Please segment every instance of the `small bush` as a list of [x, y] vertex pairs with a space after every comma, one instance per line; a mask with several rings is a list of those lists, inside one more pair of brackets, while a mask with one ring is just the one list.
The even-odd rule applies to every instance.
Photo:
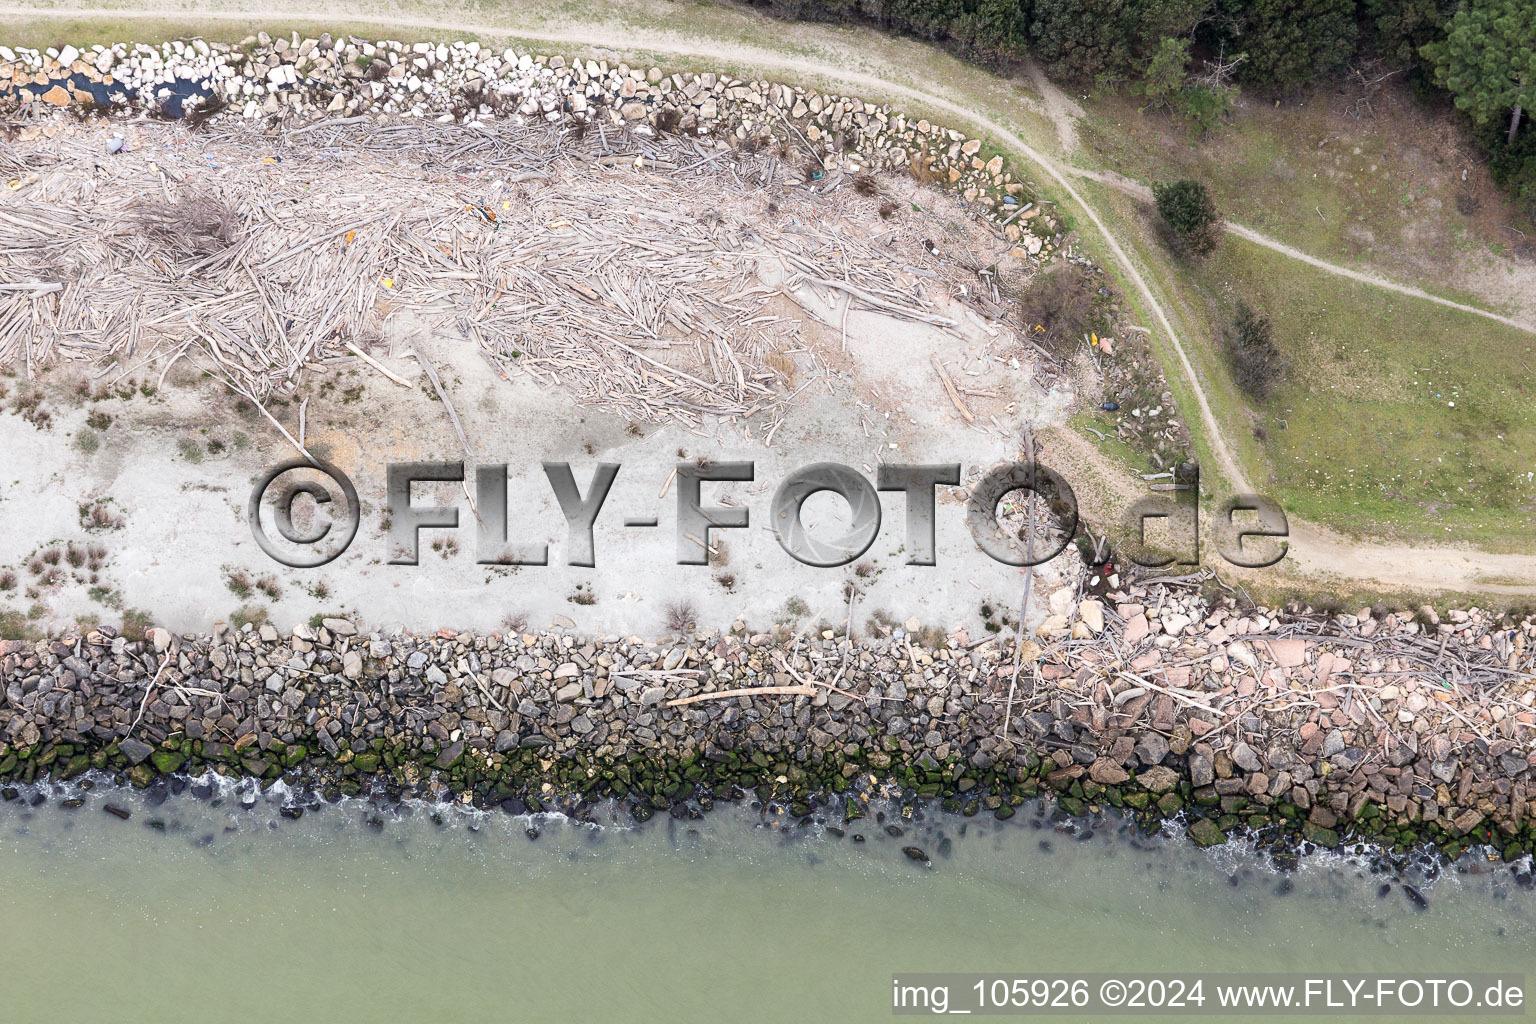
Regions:
[[1196, 257], [1208, 255], [1214, 248], [1217, 240], [1220, 218], [1209, 192], [1202, 183], [1187, 179], [1153, 184], [1153, 191], [1156, 207], [1165, 225], [1173, 236], [1172, 249]]
[[239, 599], [244, 600], [250, 597], [253, 589], [253, 584], [248, 574], [242, 570], [232, 570], [225, 568], [225, 580], [227, 588]]
[[22, 640], [30, 638], [35, 635], [35, 631], [29, 626], [23, 614], [19, 611], [11, 609], [0, 611], [0, 639], [9, 640]]
[[77, 508], [81, 528], [91, 533], [121, 529], [123, 525], [123, 518], [111, 509], [112, 498], [99, 498], [92, 501], [79, 504]]
[[1285, 369], [1285, 359], [1274, 342], [1269, 319], [1251, 308], [1244, 303], [1240, 303], [1236, 317], [1227, 337], [1227, 349], [1234, 377], [1244, 392], [1256, 399], [1263, 400], [1268, 398], [1283, 378]]
[[100, 445], [100, 439], [96, 433], [88, 429], [82, 429], [75, 436], [74, 443], [76, 448], [85, 454], [89, 455], [98, 452]]

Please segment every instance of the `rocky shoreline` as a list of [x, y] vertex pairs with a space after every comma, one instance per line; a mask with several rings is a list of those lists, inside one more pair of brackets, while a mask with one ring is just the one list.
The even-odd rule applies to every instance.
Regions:
[[[1197, 843], [1215, 844], [1242, 829], [1335, 847], [1355, 835], [1400, 848], [1430, 842], [1451, 857], [1482, 844], [1513, 860], [1536, 848], [1529, 805], [1536, 760], [1536, 619], [1508, 622], [1471, 608], [1442, 623], [1427, 609], [1413, 616], [1368, 609], [1330, 618], [1240, 605], [1232, 594], [1206, 597], [1191, 582], [1130, 585], [1092, 578], [1053, 594], [1040, 632], [1017, 653], [1007, 624], [983, 638], [890, 622], [880, 636], [851, 640], [832, 629], [791, 624], [657, 640], [550, 633], [415, 635], [364, 631], [348, 620], [317, 618], [285, 635], [268, 625], [130, 640], [105, 629], [38, 642], [0, 641], [0, 778], [25, 781], [107, 770], [143, 787], [161, 776], [204, 771], [258, 778], [305, 777], [323, 792], [358, 793], [380, 781], [402, 789], [447, 789], [474, 804], [531, 807], [575, 797], [624, 799], [637, 816], [698, 811], [718, 796], [750, 792], [795, 814], [879, 779], [906, 799], [935, 799], [959, 813], [1007, 816], [1028, 797], [1052, 794], [1069, 814], [1104, 806], [1132, 808], [1147, 823], [1181, 815]], [[806, 182], [885, 169], [950, 186], [1033, 267], [1070, 252], [1070, 233], [986, 142], [879, 105], [775, 83], [485, 50], [475, 43], [407, 44], [296, 36], [225, 45], [190, 39], [162, 45], [0, 51], [0, 104], [33, 110], [165, 112], [167, 99], [202, 101], [201, 114], [281, 125], [421, 119], [472, 125], [506, 116], [688, 135], [724, 151], [778, 141], [801, 156]]]
[[849, 641], [831, 629], [689, 635], [656, 641], [559, 633], [503, 635], [364, 633], [347, 620], [323, 619], [281, 635], [271, 624], [183, 637], [155, 628], [141, 641], [100, 630], [43, 641], [0, 643], [0, 777], [16, 783], [104, 770], [142, 787], [162, 776], [213, 770], [228, 777], [288, 778], [329, 794], [358, 794], [379, 783], [407, 793], [451, 793], [468, 804], [538, 810], [568, 800], [619, 798], [639, 820], [662, 810], [685, 816], [747, 792], [796, 816], [877, 782], [902, 800], [939, 800], [947, 810], [1006, 818], [1030, 796], [1053, 796], [1068, 814], [1128, 807], [1147, 825], [1182, 816], [1194, 841], [1209, 846], [1240, 832], [1329, 847], [1360, 838], [1403, 850], [1431, 842], [1451, 859], [1477, 845], [1512, 861], [1536, 849], [1528, 799], [1535, 765], [1531, 660], [1536, 621], [1501, 622], [1475, 609], [1438, 624], [1427, 609], [1413, 619], [1400, 615], [1289, 616], [1177, 585], [1145, 584], [1084, 598], [1080, 587], [1059, 589], [1013, 683], [1014, 649], [1007, 629], [976, 642], [960, 631], [945, 636], [911, 621], [878, 638]]

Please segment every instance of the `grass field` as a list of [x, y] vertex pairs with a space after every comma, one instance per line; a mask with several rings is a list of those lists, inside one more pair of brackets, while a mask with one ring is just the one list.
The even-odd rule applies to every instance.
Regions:
[[[1130, 197], [1097, 183], [1083, 182], [1079, 187], [1121, 239], [1131, 240], [1143, 273], [1166, 302], [1227, 441], [1235, 448], [1254, 486], [1281, 503], [1289, 514], [1356, 536], [1441, 544], [1466, 543], [1492, 551], [1530, 552], [1536, 533], [1536, 476], [1536, 415], [1536, 336], [1435, 304], [1342, 279], [1229, 235], [1207, 262], [1195, 266], [1169, 258], [1159, 245], [1149, 210]], [[1266, 402], [1257, 402], [1242, 393], [1231, 379], [1220, 337], [1241, 299], [1270, 317], [1277, 342], [1291, 361], [1287, 382]], [[1201, 448], [1206, 444], [1187, 389], [1175, 382], [1174, 391]], [[1164, 367], [1176, 364], [1169, 352], [1158, 351]]]
[[1192, 176], [1210, 185], [1223, 215], [1318, 257], [1359, 269], [1372, 269], [1447, 298], [1510, 314], [1533, 300], [1505, 258], [1518, 251], [1528, 262], [1536, 261], [1536, 225], [1497, 190], [1451, 110], [1425, 105], [1404, 88], [1377, 97], [1372, 116], [1345, 113], [1353, 97], [1347, 88], [1313, 90], [1275, 105], [1249, 100], [1235, 117], [1205, 140], [1195, 137], [1186, 121], [1158, 111], [1138, 111], [1133, 96], [1100, 96], [1084, 102], [1090, 116], [1080, 135], [1093, 162], [1146, 182]]
[[1262, 431], [1271, 480], [1287, 508], [1308, 519], [1353, 532], [1471, 542], [1496, 547], [1536, 536], [1536, 395], [1536, 336], [1421, 300], [1386, 292], [1320, 272], [1230, 236], [1210, 262], [1190, 275], [1215, 326], [1228, 323], [1239, 298], [1268, 315], [1290, 364], [1288, 380], [1267, 403], [1253, 403], [1249, 432]]

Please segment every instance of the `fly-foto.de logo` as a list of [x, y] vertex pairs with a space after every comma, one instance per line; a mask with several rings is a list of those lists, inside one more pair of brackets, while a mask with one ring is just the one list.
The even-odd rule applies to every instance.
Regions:
[[[761, 512], [780, 547], [797, 562], [814, 567], [839, 567], [859, 559], [882, 534], [882, 491], [905, 507], [899, 540], [910, 566], [937, 566], [936, 533], [940, 488], [958, 488], [962, 464], [881, 464], [873, 479], [843, 463], [817, 462], [785, 475]], [[509, 536], [509, 476], [507, 463], [467, 466], [461, 461], [389, 463], [383, 507], [389, 565], [417, 565], [422, 530], [473, 530], [476, 563], [500, 566], [543, 566], [551, 561], [548, 541]], [[355, 486], [344, 472], [322, 459], [294, 459], [271, 469], [255, 483], [247, 509], [254, 537], [268, 556], [292, 568], [313, 568], [330, 562], [346, 551], [357, 535], [363, 509]], [[1039, 463], [1015, 462], [994, 466], [964, 490], [964, 523], [977, 549], [994, 561], [1011, 566], [1039, 565], [1054, 559], [1077, 538], [1082, 525], [1076, 495], [1062, 475]], [[1107, 559], [1110, 543], [1119, 558], [1147, 567], [1198, 563], [1201, 540], [1198, 468], [1190, 465], [1163, 492], [1147, 494], [1122, 516], [1117, 535], [1092, 538], [1097, 560]], [[678, 565], [706, 565], [715, 531], [748, 529], [753, 523], [753, 508], [712, 498], [707, 488], [756, 480], [754, 462], [697, 460], [677, 463], [665, 484], [675, 492], [674, 535]], [[1234, 565], [1257, 569], [1278, 563], [1287, 551], [1288, 524], [1280, 505], [1259, 495], [1237, 495], [1219, 504], [1209, 533], [1221, 557]], [[593, 567], [598, 563], [594, 530], [622, 466], [616, 463], [596, 463], [583, 489], [570, 462], [544, 462], [541, 469], [566, 526], [565, 560], [571, 566]], [[806, 500], [827, 491], [847, 504], [841, 525], [814, 532], [802, 518]], [[659, 516], [622, 517], [624, 529], [659, 529]], [[435, 484], [452, 487], [457, 500], [427, 499], [424, 490]]]

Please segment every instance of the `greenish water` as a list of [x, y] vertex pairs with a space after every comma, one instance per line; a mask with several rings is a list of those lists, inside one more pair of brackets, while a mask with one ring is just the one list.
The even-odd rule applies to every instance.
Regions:
[[[0, 806], [0, 1018], [18, 1021], [194, 1021], [304, 1018], [372, 1021], [776, 1021], [889, 1019], [893, 972], [1250, 971], [1375, 972], [1526, 971], [1536, 960], [1536, 894], [1515, 885], [1507, 868], [1481, 875], [1451, 871], [1423, 888], [1430, 907], [1415, 910], [1399, 885], [1378, 898], [1383, 878], [1345, 857], [1307, 858], [1286, 884], [1259, 857], [1236, 848], [1206, 854], [1177, 839], [1138, 839], [1117, 820], [1098, 822], [1087, 839], [1026, 811], [1010, 822], [932, 816], [891, 839], [875, 821], [856, 822], [841, 839], [816, 827], [784, 828], [739, 805], [694, 821], [659, 818], [636, 830], [439, 809], [416, 803], [380, 812], [359, 800], [313, 809], [296, 821], [280, 817], [278, 799], [226, 791], [217, 804], [185, 793], [149, 807], [139, 793], [102, 786], [84, 794], [53, 789], [44, 805], [29, 807], [28, 796]], [[907, 859], [909, 844], [926, 850], [931, 867]], [[108, 802], [132, 811], [126, 822], [103, 811]], [[60, 806], [66, 794], [85, 798], [79, 809]]]

